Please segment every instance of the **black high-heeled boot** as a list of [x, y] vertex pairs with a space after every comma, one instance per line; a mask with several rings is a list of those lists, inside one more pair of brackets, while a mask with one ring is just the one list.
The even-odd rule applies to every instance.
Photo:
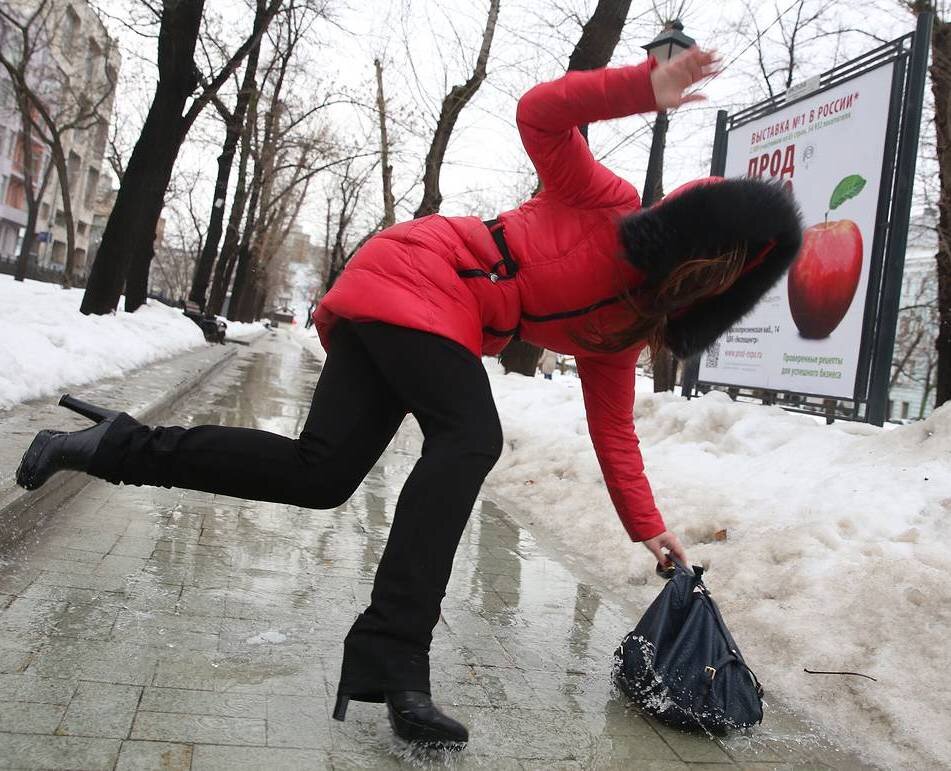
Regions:
[[106, 419], [118, 416], [119, 412], [114, 410], [110, 410], [78, 399], [68, 394], [64, 394], [60, 399], [58, 404], [97, 423], [99, 423]]
[[[400, 738], [413, 743], [432, 746], [458, 747], [468, 742], [468, 731], [465, 726], [442, 712], [433, 704], [430, 694], [420, 691], [388, 691], [385, 695], [389, 719], [392, 729]], [[338, 693], [333, 718], [342, 722], [345, 718], [350, 695]]]
[[120, 413], [102, 408], [74, 399], [67, 394], [60, 399], [60, 404], [96, 422], [95, 426], [80, 431], [68, 432], [49, 430], [39, 431], [22, 458], [16, 474], [16, 483], [27, 490], [36, 490], [44, 484], [58, 471], [65, 470], [86, 471], [102, 439]]

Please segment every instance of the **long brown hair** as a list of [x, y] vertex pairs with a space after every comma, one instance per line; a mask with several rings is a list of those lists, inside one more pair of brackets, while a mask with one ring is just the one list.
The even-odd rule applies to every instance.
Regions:
[[744, 270], [747, 252], [745, 246], [739, 246], [716, 257], [689, 260], [678, 266], [655, 288], [638, 287], [633, 289], [625, 286], [620, 295], [631, 314], [632, 323], [619, 329], [606, 331], [589, 321], [582, 335], [571, 334], [572, 339], [584, 349], [595, 352], [614, 353], [638, 343], [650, 345], [652, 360], [665, 345], [668, 317], [706, 298], [722, 293], [731, 287]]

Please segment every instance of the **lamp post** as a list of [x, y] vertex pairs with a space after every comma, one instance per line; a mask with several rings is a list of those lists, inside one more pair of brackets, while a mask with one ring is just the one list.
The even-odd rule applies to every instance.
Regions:
[[[662, 195], [663, 164], [668, 120], [666, 110], [658, 110], [656, 117], [652, 137], [652, 142], [642, 199], [642, 206], [648, 206], [657, 201]], [[661, 32], [649, 43], [642, 46], [649, 54], [653, 54], [659, 63], [663, 63], [675, 57], [695, 44], [695, 40], [683, 33], [683, 25], [679, 20], [667, 21]]]
[[[648, 207], [663, 197], [663, 166], [668, 118], [665, 110], [658, 110], [656, 117], [652, 137], [652, 141], [642, 199], [642, 205]], [[694, 45], [695, 40], [683, 33], [683, 25], [679, 20], [667, 21], [661, 32], [649, 43], [642, 47], [661, 63], [668, 61]], [[665, 347], [662, 351], [655, 352], [653, 374], [655, 392], [672, 391], [675, 387], [677, 364], [670, 351]]]

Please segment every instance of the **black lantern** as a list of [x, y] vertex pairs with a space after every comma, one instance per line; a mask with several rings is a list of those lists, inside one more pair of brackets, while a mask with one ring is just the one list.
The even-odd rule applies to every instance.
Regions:
[[649, 43], [642, 46], [649, 54], [653, 54], [659, 63], [665, 62], [686, 50], [696, 43], [694, 39], [683, 33], [683, 24], [678, 20], [666, 22], [663, 30]]

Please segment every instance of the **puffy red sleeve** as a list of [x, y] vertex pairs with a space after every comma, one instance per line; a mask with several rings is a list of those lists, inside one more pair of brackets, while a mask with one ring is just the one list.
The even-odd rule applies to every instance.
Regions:
[[658, 64], [652, 55], [641, 65], [570, 72], [556, 80], [538, 85], [527, 92], [518, 103], [516, 118], [522, 142], [546, 190], [567, 205], [587, 208], [626, 204], [640, 199], [634, 187], [595, 160], [577, 126], [598, 121], [657, 110], [649, 73]]
[[581, 382], [589, 431], [611, 499], [628, 534], [633, 541], [643, 541], [658, 535], [667, 529], [655, 503], [646, 475], [633, 420], [635, 369], [638, 350], [613, 355], [583, 356], [575, 357]]

